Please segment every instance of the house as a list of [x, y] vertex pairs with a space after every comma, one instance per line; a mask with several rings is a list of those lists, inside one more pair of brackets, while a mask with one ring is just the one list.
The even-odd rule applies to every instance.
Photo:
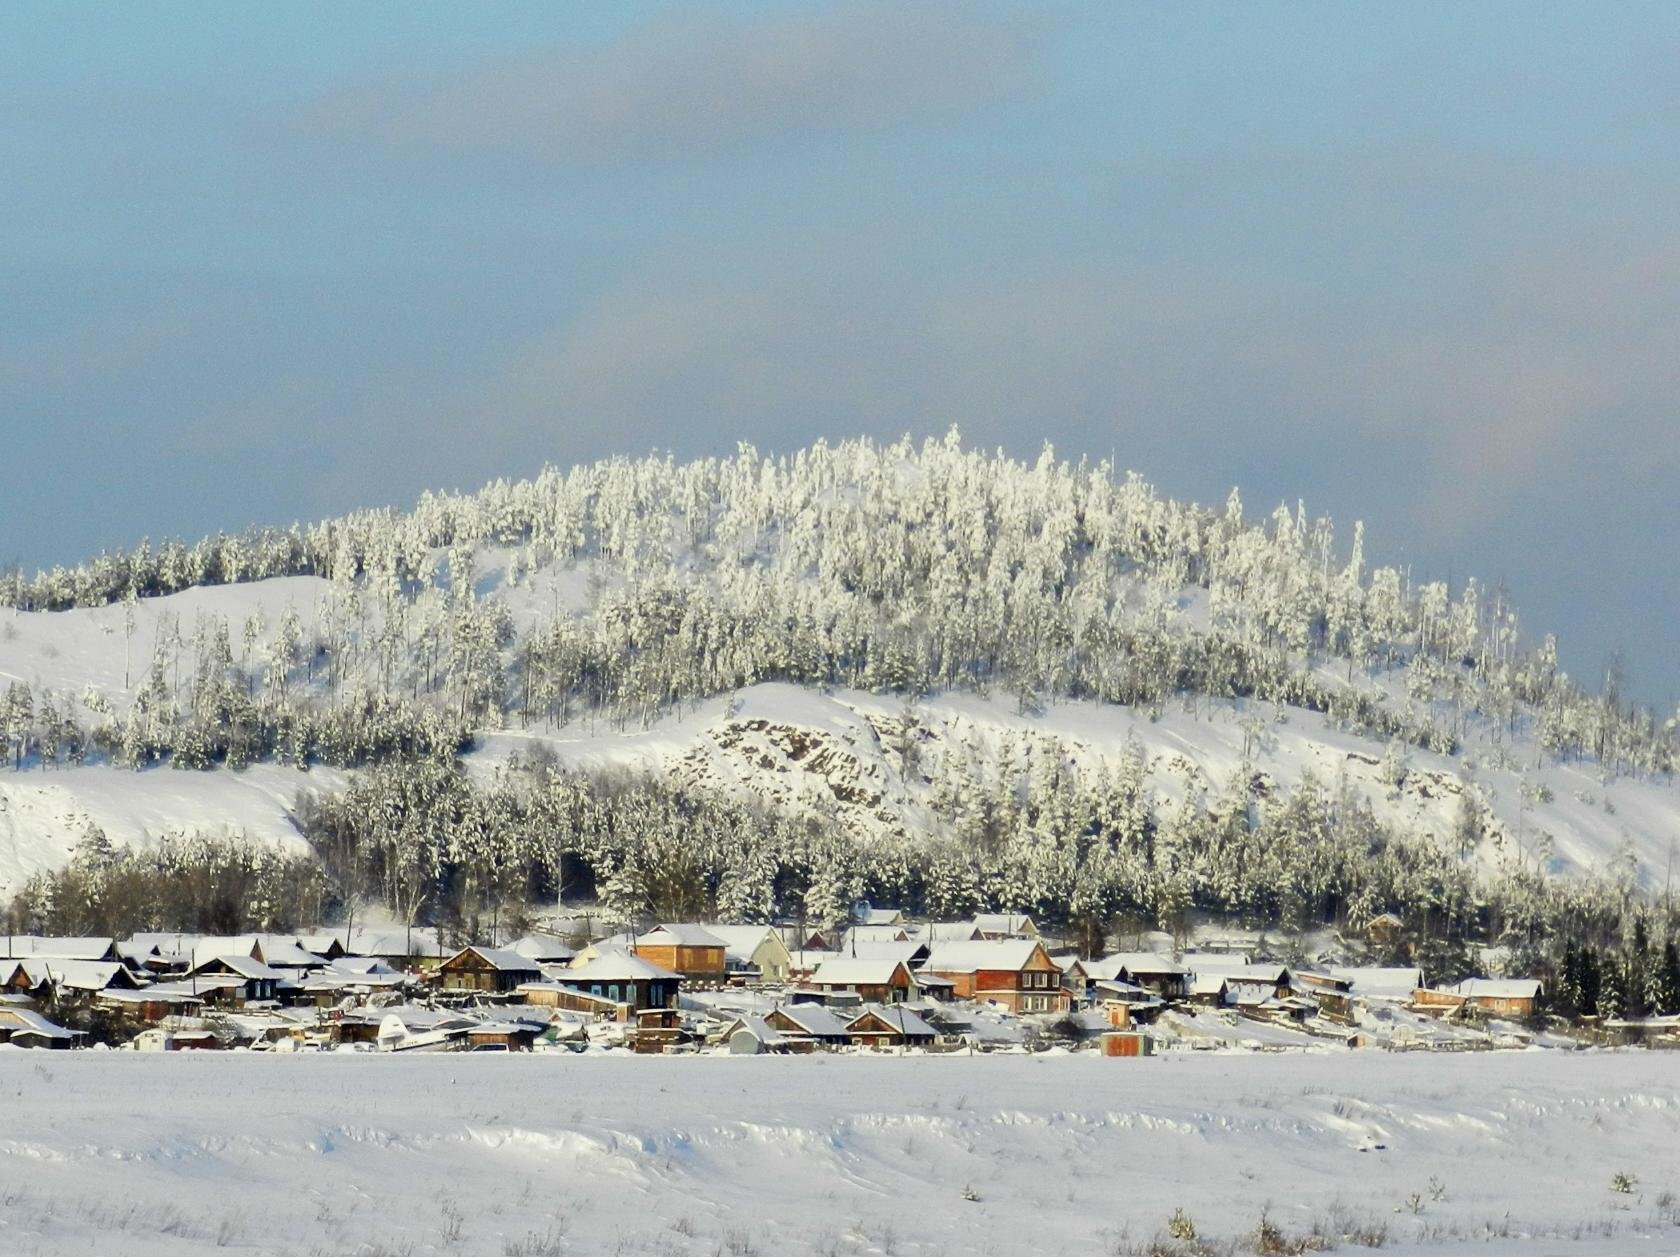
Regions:
[[1291, 971], [1293, 988], [1301, 997], [1314, 1003], [1318, 1014], [1330, 1020], [1350, 1025], [1353, 1020], [1352, 980], [1327, 971], [1299, 968]]
[[171, 986], [189, 985], [216, 991], [217, 1002], [231, 1002], [241, 1004], [274, 1000], [278, 997], [280, 984], [288, 975], [252, 958], [240, 955], [216, 955], [207, 958], [192, 968], [187, 979]]
[[1062, 1013], [1071, 1008], [1071, 995], [1062, 985], [1062, 973], [1041, 943], [1034, 939], [1002, 938], [993, 940], [935, 942], [923, 972], [951, 980], [955, 997], [1000, 1005], [1013, 1013]]
[[969, 937], [974, 940], [1035, 939], [1041, 937], [1038, 928], [1028, 915], [1008, 913], [980, 913], [971, 922], [972, 932]]
[[320, 946], [324, 938], [335, 935], [344, 955], [379, 958], [398, 968], [412, 969], [436, 965], [449, 955], [436, 931], [428, 927], [414, 926], [388, 929], [373, 929], [358, 927], [333, 931], [319, 930], [300, 939], [309, 951], [325, 956]]
[[791, 978], [792, 957], [779, 932], [769, 926], [755, 925], [706, 925], [706, 930], [724, 942], [726, 964], [731, 980], [785, 983]]
[[829, 1009], [818, 1004], [794, 1004], [779, 1006], [764, 1016], [765, 1023], [788, 1039], [793, 1050], [799, 1050], [797, 1045], [803, 1043], [807, 1051], [814, 1046], [832, 1047], [842, 1046], [849, 1042], [848, 1019], [839, 1016]]
[[135, 990], [109, 988], [99, 991], [94, 999], [97, 1006], [121, 1013], [134, 1020], [147, 1023], [156, 1023], [173, 1016], [194, 1015], [202, 1008], [206, 998], [157, 986], [150, 986]]
[[1216, 1007], [1224, 1007], [1233, 1002], [1225, 977], [1216, 973], [1193, 973], [1190, 980], [1189, 998], [1193, 1003]]
[[1405, 925], [1403, 919], [1391, 912], [1383, 912], [1373, 917], [1367, 922], [1365, 931], [1367, 940], [1370, 945], [1381, 948], [1393, 948], [1402, 941]]
[[529, 1051], [536, 1040], [546, 1029], [546, 1023], [512, 1019], [500, 1018], [476, 1023], [466, 1030], [467, 1050]]
[[903, 943], [912, 937], [912, 932], [901, 925], [873, 925], [863, 924], [854, 926], [845, 932], [838, 941], [836, 949], [843, 952], [848, 951], [855, 944]]
[[61, 959], [54, 958], [29, 963], [39, 967], [48, 984], [58, 993], [89, 994], [110, 990], [136, 990], [144, 984], [126, 965], [112, 961]]
[[720, 1041], [725, 1044], [732, 1055], [752, 1055], [770, 1052], [787, 1052], [793, 1048], [793, 1042], [768, 1023], [763, 1017], [748, 1015], [737, 1019], [726, 1028], [720, 1037]]
[[1420, 1010], [1438, 1015], [1469, 1007], [1491, 1015], [1522, 1020], [1533, 1016], [1536, 1004], [1542, 992], [1542, 983], [1536, 979], [1501, 979], [1469, 978], [1449, 988], [1419, 989], [1414, 993], [1414, 1003]]
[[897, 1003], [916, 998], [918, 993], [917, 983], [904, 961], [890, 958], [870, 959], [842, 956], [823, 962], [805, 984], [829, 998], [838, 995], [854, 995], [865, 1002]]
[[632, 948], [635, 954], [690, 981], [721, 984], [727, 980], [726, 944], [723, 939], [698, 924], [668, 923], [636, 938]]
[[915, 1012], [898, 1005], [868, 1004], [847, 1023], [846, 1030], [851, 1042], [860, 1046], [875, 1048], [889, 1048], [911, 1046], [925, 1046], [934, 1042], [938, 1036], [934, 1028]]
[[[555, 997], [551, 1007], [574, 1007], [575, 1011], [601, 1012], [610, 1007], [616, 1020], [629, 1021], [643, 1009], [675, 1009], [683, 979], [680, 975], [651, 961], [644, 956], [609, 949], [580, 967], [565, 971], [563, 977], [545, 984], [559, 987], [593, 997], [590, 1007], [575, 1007], [574, 1003]], [[526, 991], [527, 1002], [533, 1002]]]
[[839, 954], [844, 957], [878, 960], [889, 959], [902, 961], [914, 973], [923, 968], [931, 952], [931, 945], [915, 939], [870, 941], [849, 939], [841, 949]]
[[1424, 986], [1422, 971], [1416, 967], [1360, 967], [1330, 966], [1329, 973], [1350, 982], [1352, 997], [1358, 1001], [1378, 1001], [1392, 1003], [1409, 1003], [1413, 998], [1414, 992]]
[[1138, 986], [1164, 1000], [1180, 1000], [1188, 997], [1190, 973], [1186, 966], [1160, 954], [1145, 952], [1121, 952], [1097, 960], [1085, 961], [1083, 966], [1093, 982], [1121, 982]]
[[14, 1046], [28, 1048], [66, 1049], [74, 1046], [84, 1032], [59, 1026], [33, 1010], [10, 1006], [0, 1006], [0, 1043], [9, 1043]]
[[1284, 999], [1294, 993], [1289, 968], [1274, 962], [1250, 962], [1245, 956], [1203, 952], [1186, 952], [1182, 963], [1198, 978], [1216, 975], [1224, 979], [1230, 1002], [1238, 1004], [1258, 1004], [1267, 999]]
[[510, 994], [521, 984], [538, 980], [543, 976], [537, 963], [514, 951], [473, 945], [462, 949], [438, 965], [431, 976], [444, 990], [475, 991]]

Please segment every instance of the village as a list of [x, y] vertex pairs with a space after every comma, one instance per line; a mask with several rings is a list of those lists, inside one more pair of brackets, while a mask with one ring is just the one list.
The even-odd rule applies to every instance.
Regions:
[[[895, 910], [870, 908], [840, 928], [668, 922], [640, 931], [608, 932], [589, 916], [568, 917], [499, 946], [445, 947], [432, 928], [346, 928], [316, 933], [220, 937], [145, 932], [126, 939], [0, 935], [0, 1046], [49, 1049], [443, 1052], [582, 1051], [777, 1053], [853, 1051], [950, 1052], [1085, 1050], [1121, 1057], [1208, 1050], [1461, 1050], [1586, 1044], [1680, 1046], [1680, 1017], [1570, 1025], [1545, 1013], [1543, 984], [1532, 978], [1477, 978], [1431, 987], [1418, 967], [1285, 963], [1267, 958], [1252, 938], [1212, 937], [1174, 955], [1168, 935], [1158, 948], [1080, 959], [1019, 914], [981, 914], [962, 922], [912, 922]], [[1398, 929], [1392, 917], [1372, 930]]]

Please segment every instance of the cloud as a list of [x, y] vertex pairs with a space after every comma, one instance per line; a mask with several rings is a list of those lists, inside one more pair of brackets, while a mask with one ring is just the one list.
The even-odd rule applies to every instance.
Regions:
[[987, 18], [969, 7], [943, 3], [906, 5], [869, 0], [815, 8], [756, 22], [726, 19], [696, 7], [661, 15], [597, 50], [559, 47], [488, 63], [424, 82], [394, 80], [349, 87], [312, 104], [298, 120], [308, 130], [420, 151], [501, 154], [562, 165], [598, 165], [679, 159], [783, 137], [882, 127], [957, 114], [1009, 98], [1035, 77], [1044, 32], [1026, 20]]

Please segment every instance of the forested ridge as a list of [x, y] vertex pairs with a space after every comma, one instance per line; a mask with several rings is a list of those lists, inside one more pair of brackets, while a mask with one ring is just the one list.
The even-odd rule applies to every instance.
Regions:
[[[836, 918], [859, 896], [943, 916], [987, 907], [1027, 909], [1095, 943], [1123, 923], [1180, 929], [1192, 913], [1296, 932], [1324, 923], [1355, 927], [1381, 910], [1404, 913], [1453, 967], [1471, 942], [1500, 941], [1548, 965], [1556, 948], [1631, 948], [1636, 917], [1648, 949], [1672, 940], [1670, 904], [1641, 893], [1626, 858], [1565, 882], [1546, 873], [1544, 838], [1506, 845], [1473, 782], [1470, 761], [1536, 777], [1523, 790], [1544, 798], [1546, 765], [1573, 764], [1600, 780], [1670, 781], [1680, 749], [1675, 722], [1566, 677], [1550, 637], [1528, 646], [1502, 593], [1471, 580], [1456, 590], [1365, 559], [1366, 538], [1287, 506], [1253, 519], [1235, 493], [1219, 508], [1177, 502], [1105, 463], [1018, 460], [965, 448], [954, 434], [918, 445], [846, 441], [779, 458], [618, 459], [310, 525], [135, 548], [71, 568], [0, 578], [0, 600], [25, 614], [120, 607], [125, 686], [54, 692], [13, 684], [1, 712], [16, 771], [103, 758], [128, 768], [231, 769], [260, 760], [359, 767], [343, 793], [300, 793], [297, 821], [319, 853], [319, 884], [291, 879], [291, 898], [341, 913], [367, 901], [474, 936], [562, 892], [598, 899], [612, 915]], [[864, 830], [843, 817], [627, 772], [584, 771], [531, 755], [474, 778], [457, 758], [493, 730], [633, 732], [708, 699], [771, 681], [893, 696], [905, 713], [887, 747], [893, 773], [926, 797], [923, 819]], [[916, 702], [951, 693], [984, 695], [1025, 713], [1063, 702], [1121, 706], [1145, 716], [1219, 711], [1244, 727], [1243, 764], [1193, 790], [1161, 791], [1141, 750], [1095, 762], [1049, 732], [998, 748], [952, 748], [917, 726]], [[1246, 761], [1292, 711], [1367, 742], [1385, 789], [1404, 791], [1413, 753], [1462, 756], [1451, 823], [1410, 831], [1341, 780], [1309, 776], [1285, 791]], [[141, 603], [176, 592], [281, 578], [316, 577], [314, 603], [153, 623], [149, 638], [133, 629]], [[30, 912], [99, 912], [101, 880], [156, 856], [97, 850], [30, 892]], [[275, 920], [245, 902], [222, 907], [242, 921]], [[1466, 857], [1498, 846], [1491, 877]]]

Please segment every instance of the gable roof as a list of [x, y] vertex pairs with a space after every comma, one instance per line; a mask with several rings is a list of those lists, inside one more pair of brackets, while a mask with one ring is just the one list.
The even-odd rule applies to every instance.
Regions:
[[537, 961], [550, 961], [569, 960], [577, 954], [577, 950], [560, 937], [540, 932], [533, 932], [509, 944], [507, 949]]
[[725, 949], [725, 941], [703, 926], [693, 923], [663, 923], [635, 940], [637, 946], [675, 946]]
[[972, 923], [974, 930], [989, 933], [1020, 933], [1036, 935], [1039, 931], [1029, 915], [1012, 913], [978, 913], [973, 919]]
[[1353, 995], [1369, 998], [1395, 1000], [1410, 1000], [1417, 989], [1423, 985], [1421, 970], [1415, 967], [1365, 967], [1331, 966], [1330, 971], [1333, 975], [1351, 981]]
[[766, 925], [708, 925], [704, 928], [723, 943], [728, 957], [739, 962], [750, 962], [757, 951], [767, 942], [784, 955], [788, 955], [788, 949], [779, 932], [773, 927]]
[[1535, 999], [1539, 997], [1542, 985], [1539, 979], [1503, 979], [1469, 978], [1463, 980], [1449, 991], [1470, 998], [1526, 999]]
[[58, 937], [15, 934], [11, 935], [0, 935], [0, 957], [99, 960], [114, 960], [116, 956], [115, 940], [107, 937]]
[[886, 1024], [895, 1031], [907, 1037], [937, 1037], [937, 1031], [917, 1013], [901, 1005], [884, 1005], [872, 1003], [865, 1005], [847, 1024], [847, 1032], [855, 1032], [860, 1022], [872, 1017]]
[[603, 948], [594, 958], [557, 976], [556, 980], [566, 986], [581, 982], [657, 980], [662, 979], [677, 979], [679, 975], [640, 956], [614, 948]]
[[46, 1038], [53, 1040], [71, 1040], [84, 1035], [82, 1031], [70, 1030], [56, 1024], [35, 1011], [16, 1007], [0, 1007], [0, 1030], [9, 1031], [12, 1038], [22, 1035]]
[[191, 974], [197, 976], [210, 967], [219, 965], [244, 980], [279, 980], [287, 976], [284, 972], [272, 968], [248, 956], [239, 954], [209, 955], [194, 965]]
[[766, 1015], [779, 1015], [798, 1026], [803, 1032], [818, 1038], [837, 1038], [846, 1036], [848, 1021], [820, 1004], [788, 1004], [779, 1006]]
[[925, 968], [936, 973], [969, 973], [981, 970], [1018, 970], [1026, 967], [1036, 953], [1046, 954], [1037, 939], [1009, 939], [938, 942], [934, 944]]
[[508, 972], [538, 972], [538, 964], [528, 957], [511, 950], [470, 944], [445, 961], [444, 965], [450, 965], [470, 953], [477, 956], [493, 969]]
[[902, 960], [891, 957], [842, 957], [826, 960], [817, 967], [810, 980], [813, 985], [826, 986], [889, 985], [901, 975], [913, 983], [914, 979]]

